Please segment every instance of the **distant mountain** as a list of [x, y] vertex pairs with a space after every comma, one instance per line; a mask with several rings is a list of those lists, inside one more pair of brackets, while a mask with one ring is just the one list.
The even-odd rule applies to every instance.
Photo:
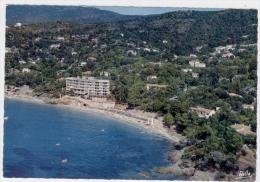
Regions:
[[31, 6], [27, 5], [8, 5], [7, 8], [7, 25], [13, 25], [18, 22], [25, 24], [38, 23], [48, 22], [61, 21], [71, 21], [79, 23], [97, 23], [112, 22], [137, 18], [139, 16], [120, 15], [122, 14], [115, 13], [111, 11], [103, 10], [98, 9], [93, 7], [59, 6], [45, 6], [35, 5]]

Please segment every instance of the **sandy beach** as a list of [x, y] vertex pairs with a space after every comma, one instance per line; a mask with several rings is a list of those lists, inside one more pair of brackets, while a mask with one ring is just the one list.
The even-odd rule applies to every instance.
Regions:
[[123, 112], [116, 109], [105, 109], [86, 106], [82, 106], [78, 101], [77, 103], [77, 98], [69, 97], [70, 102], [64, 102], [64, 99], [51, 99], [44, 97], [34, 97], [34, 96], [9, 93], [10, 94], [5, 94], [5, 98], [37, 103], [42, 104], [47, 104], [54, 103], [58, 106], [80, 111], [85, 112], [89, 112], [99, 114], [103, 114], [101, 115], [106, 116], [114, 118], [119, 121], [132, 126], [145, 129], [145, 131], [149, 132], [164, 138], [170, 141], [170, 142], [177, 143], [185, 138], [181, 135], [167, 128], [163, 125], [162, 118], [154, 119], [153, 120], [153, 124], [148, 124], [143, 120], [139, 119], [139, 117], [145, 119], [146, 117], [149, 121], [149, 114], [151, 114], [152, 113], [147, 113], [139, 110], [135, 110], [131, 111], [132, 110], [123, 111]]

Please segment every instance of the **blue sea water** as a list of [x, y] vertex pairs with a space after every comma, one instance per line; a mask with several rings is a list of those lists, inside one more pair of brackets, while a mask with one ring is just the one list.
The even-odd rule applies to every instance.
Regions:
[[[142, 129], [131, 126], [114, 119], [98, 114], [82, 112], [72, 109], [57, 106], [5, 99], [5, 114], [8, 118], [4, 124], [4, 177], [41, 178], [76, 178], [99, 179], [183, 179], [179, 176], [167, 175], [160, 175], [154, 172], [154, 168], [166, 165], [170, 162], [167, 159], [167, 152], [171, 146], [168, 141], [160, 137], [151, 134]], [[139, 174], [141, 172], [148, 173], [150, 177], [147, 178]]]

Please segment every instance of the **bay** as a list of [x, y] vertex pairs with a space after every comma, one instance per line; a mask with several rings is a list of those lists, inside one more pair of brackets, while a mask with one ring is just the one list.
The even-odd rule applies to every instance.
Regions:
[[4, 177], [10, 177], [33, 178], [69, 178], [100, 179], [168, 179], [175, 180], [184, 178], [180, 176], [168, 175], [160, 175], [153, 171], [155, 168], [169, 164], [167, 157], [167, 153], [172, 145], [166, 139], [149, 133], [143, 129], [132, 126], [115, 119], [95, 113], [84, 112], [58, 106], [28, 102], [10, 99], [5, 99], [5, 116], [9, 118], [4, 122]]

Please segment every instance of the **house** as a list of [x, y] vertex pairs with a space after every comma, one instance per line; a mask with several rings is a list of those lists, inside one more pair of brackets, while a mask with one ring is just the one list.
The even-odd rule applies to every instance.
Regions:
[[197, 113], [199, 117], [208, 119], [210, 117], [216, 113], [216, 112], [215, 110], [207, 109], [202, 107], [198, 107], [198, 106], [196, 107], [190, 107], [190, 110]]
[[254, 105], [252, 104], [244, 104], [242, 105], [243, 109], [255, 110], [254, 109]]
[[251, 135], [256, 136], [256, 133], [252, 131], [251, 130], [250, 126], [249, 126], [242, 124], [236, 124], [229, 126], [237, 131], [236, 132], [240, 133], [241, 134], [246, 136]]
[[189, 61], [190, 66], [198, 68], [205, 68], [206, 66], [206, 64], [198, 61], [199, 60], [191, 60], [193, 61]]
[[23, 68], [22, 71], [24, 73], [30, 73], [32, 71], [28, 68]]
[[197, 58], [197, 55], [193, 54], [189, 54], [191, 55], [188, 57], [193, 58]]
[[151, 90], [163, 90], [167, 88], [169, 86], [167, 85], [153, 84], [146, 84], [146, 88], [148, 91]]
[[89, 61], [93, 62], [97, 60], [95, 57], [89, 57], [88, 56], [87, 61]]
[[35, 42], [39, 42], [42, 38], [40, 37], [38, 37], [34, 39]]
[[228, 52], [224, 54], [222, 54], [222, 58], [235, 58], [235, 55], [229, 52]]
[[151, 49], [147, 48], [142, 49], [146, 52], [151, 52]]
[[152, 49], [152, 52], [157, 53], [159, 53], [159, 50], [157, 49]]
[[163, 44], [167, 44], [169, 42], [167, 40], [163, 40], [162, 42]]
[[72, 56], [77, 55], [77, 52], [73, 51], [71, 53]]
[[55, 38], [57, 39], [56, 40], [60, 41], [64, 41], [66, 39], [63, 37], [59, 36]]
[[128, 48], [129, 47], [131, 47], [135, 48], [136, 47], [135, 43], [127, 43]]
[[127, 53], [128, 56], [136, 56], [137, 54], [138, 53], [134, 50], [128, 50]]
[[182, 72], [189, 73], [187, 72], [192, 72], [192, 69], [190, 68], [186, 68], [182, 69]]
[[11, 49], [12, 48], [6, 47], [5, 50], [6, 53], [11, 53], [12, 52]]
[[155, 75], [151, 75], [147, 77], [148, 82], [149, 80], [153, 80], [157, 79], [157, 76]]
[[86, 63], [88, 62], [81, 62], [80, 65], [82, 67], [88, 64]]
[[51, 49], [56, 49], [60, 47], [60, 44], [53, 44], [48, 47]]
[[194, 72], [192, 74], [193, 79], [194, 78], [198, 78], [199, 74]]
[[27, 63], [23, 60], [19, 61], [19, 64], [25, 64]]

